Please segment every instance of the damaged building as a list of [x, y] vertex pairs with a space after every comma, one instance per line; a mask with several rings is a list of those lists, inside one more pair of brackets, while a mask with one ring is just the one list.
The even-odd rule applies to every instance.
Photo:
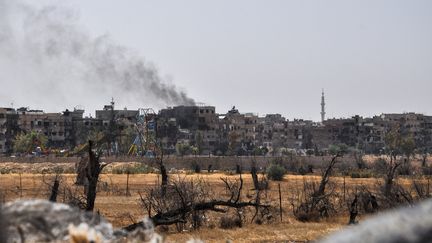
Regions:
[[[371, 117], [354, 116], [349, 118], [342, 118], [324, 119], [320, 122], [300, 119], [289, 120], [279, 114], [269, 114], [262, 116], [252, 113], [242, 113], [234, 107], [225, 113], [217, 114], [215, 106], [199, 105], [169, 107], [151, 115], [154, 136], [162, 146], [166, 154], [176, 154], [178, 145], [186, 145], [194, 148], [195, 153], [203, 155], [254, 155], [258, 149], [274, 155], [280, 155], [287, 151], [303, 153], [307, 152], [320, 153], [327, 150], [332, 144], [344, 144], [350, 147], [377, 154], [382, 153], [385, 148], [385, 139], [387, 132], [396, 127], [405, 135], [412, 136], [417, 146], [426, 149], [432, 150], [432, 117], [417, 113], [383, 114]], [[60, 113], [46, 113], [41, 110], [32, 110], [28, 108], [0, 108], [0, 153], [10, 155], [13, 151], [13, 142], [17, 134], [24, 132], [36, 131], [45, 135], [48, 141], [47, 147], [72, 149], [81, 144], [86, 143], [88, 139], [96, 134], [101, 133], [108, 137], [112, 146], [123, 146], [120, 152], [129, 154], [128, 149], [135, 142], [139, 129], [146, 130], [140, 123], [143, 109], [132, 110], [124, 109], [115, 109], [114, 102], [95, 112], [95, 117], [84, 116], [84, 109], [77, 107], [72, 110], [67, 109]]]
[[15, 110], [16, 109], [10, 108], [0, 108], [0, 153], [5, 154], [11, 154], [13, 151], [13, 140], [18, 133], [19, 132], [18, 119], [18, 115]]

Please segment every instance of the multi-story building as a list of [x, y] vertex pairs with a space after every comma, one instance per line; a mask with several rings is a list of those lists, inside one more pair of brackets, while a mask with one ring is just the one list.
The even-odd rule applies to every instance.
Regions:
[[173, 151], [178, 141], [198, 147], [201, 154], [208, 154], [213, 153], [218, 145], [219, 140], [219, 121], [218, 116], [215, 111], [215, 107], [211, 106], [176, 106], [161, 110], [158, 115], [157, 120], [157, 136], [162, 142], [164, 149], [168, 151]]
[[17, 110], [18, 116], [18, 124], [21, 130], [26, 132], [31, 131], [35, 131], [43, 134], [47, 137], [48, 141], [47, 146], [52, 147], [64, 147], [66, 138], [65, 135], [65, 127], [63, 115], [62, 113], [45, 113], [41, 110], [30, 110], [27, 108], [20, 108]]
[[[385, 147], [386, 133], [396, 127], [405, 135], [413, 136], [418, 148], [428, 148], [432, 150], [432, 116], [413, 113], [391, 114], [384, 114], [377, 116], [364, 118], [359, 116], [337, 119], [329, 119], [319, 122], [297, 119], [290, 121], [279, 114], [270, 114], [261, 117], [252, 113], [241, 113], [234, 107], [225, 114], [217, 114], [214, 106], [195, 105], [193, 106], [179, 106], [163, 109], [157, 114], [151, 113], [152, 128], [158, 141], [168, 153], [175, 153], [177, 144], [186, 144], [197, 147], [200, 154], [222, 154], [245, 155], [254, 153], [257, 148], [265, 147], [271, 152], [277, 154], [281, 151], [294, 150], [307, 150], [322, 151], [327, 149], [330, 145], [342, 143], [354, 148], [361, 149], [368, 153], [381, 153]], [[118, 146], [118, 140], [124, 140], [123, 143], [132, 143], [134, 134], [126, 134], [125, 129], [129, 129], [129, 133], [138, 133], [140, 123], [143, 118], [141, 114], [143, 110], [115, 110], [113, 102], [100, 110], [95, 110], [96, 117], [83, 117], [84, 109], [76, 108], [72, 111], [66, 110], [61, 113], [46, 113], [40, 110], [0, 108], [0, 153], [11, 153], [13, 149], [13, 140], [19, 132], [25, 132], [34, 131], [42, 133], [48, 138], [48, 147], [55, 148], [72, 148], [87, 141], [93, 135], [102, 132], [114, 141], [109, 142], [113, 146]]]
[[13, 149], [13, 144], [12, 142], [15, 137], [18, 133], [19, 131], [18, 120], [18, 116], [14, 108], [0, 108], [0, 153], [3, 154], [8, 154], [12, 153]]

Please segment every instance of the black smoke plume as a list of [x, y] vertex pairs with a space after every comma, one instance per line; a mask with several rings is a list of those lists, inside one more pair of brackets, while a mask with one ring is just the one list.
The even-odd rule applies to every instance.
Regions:
[[9, 101], [30, 102], [51, 108], [74, 104], [99, 104], [108, 100], [113, 96], [121, 103], [138, 106], [192, 105], [195, 101], [175, 86], [162, 78], [155, 67], [131, 50], [123, 46], [115, 44], [107, 35], [93, 37], [79, 24], [76, 12], [63, 6], [51, 6], [37, 7], [19, 0], [0, 0], [0, 82], [1, 86], [0, 95]]

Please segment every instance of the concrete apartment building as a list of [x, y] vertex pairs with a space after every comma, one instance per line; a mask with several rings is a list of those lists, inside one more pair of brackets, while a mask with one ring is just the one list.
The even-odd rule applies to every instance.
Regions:
[[[303, 153], [308, 150], [316, 152], [327, 150], [331, 144], [345, 144], [351, 147], [363, 150], [367, 153], [383, 153], [385, 146], [385, 139], [387, 132], [396, 127], [405, 135], [413, 136], [417, 146], [432, 149], [432, 117], [414, 113], [391, 114], [385, 113], [378, 116], [366, 117], [355, 116], [350, 118], [325, 119], [321, 122], [297, 119], [291, 121], [278, 114], [269, 114], [261, 117], [252, 113], [242, 113], [234, 107], [225, 114], [217, 114], [214, 106], [196, 105], [192, 106], [176, 106], [160, 110], [158, 114], [151, 113], [156, 124], [153, 132], [167, 153], [175, 153], [177, 143], [186, 144], [198, 147], [200, 154], [219, 154], [248, 155], [253, 154], [255, 149], [266, 147], [271, 153], [276, 155], [288, 150], [297, 151]], [[66, 110], [61, 113], [46, 113], [40, 110], [0, 108], [0, 153], [11, 153], [13, 148], [13, 140], [19, 132], [25, 132], [34, 131], [42, 133], [48, 138], [48, 147], [55, 148], [67, 148], [71, 149], [80, 144], [85, 143], [90, 136], [100, 132], [111, 134], [113, 139], [122, 135], [126, 128], [132, 133], [136, 132], [141, 110], [116, 110], [113, 102], [100, 110], [95, 110], [96, 117], [84, 117], [84, 109], [76, 108], [71, 111]]]
[[177, 143], [179, 142], [185, 144], [197, 146], [200, 149], [202, 154], [208, 154], [213, 152], [218, 145], [220, 139], [218, 131], [219, 131], [219, 118], [215, 111], [215, 107], [202, 105], [200, 106], [176, 106], [160, 110], [157, 119], [157, 135], [166, 151], [174, 151]]
[[52, 147], [61, 147], [65, 145], [66, 136], [65, 135], [65, 125], [63, 115], [62, 113], [45, 113], [41, 110], [30, 110], [27, 108], [17, 108], [18, 120], [18, 125], [22, 131], [35, 131], [44, 134], [48, 138], [48, 142], [47, 146]]
[[13, 149], [13, 144], [12, 142], [14, 137], [18, 134], [19, 130], [18, 123], [18, 116], [16, 113], [15, 109], [11, 108], [0, 108], [0, 153], [4, 154], [5, 153], [11, 153]]
[[138, 115], [138, 110], [127, 110], [129, 109], [125, 108], [122, 110], [115, 110], [114, 108], [114, 104], [113, 102], [109, 105], [105, 105], [103, 109], [103, 110], [95, 110], [96, 118], [97, 119], [101, 120], [104, 127], [108, 127], [111, 121], [127, 123], [134, 124], [136, 123]]

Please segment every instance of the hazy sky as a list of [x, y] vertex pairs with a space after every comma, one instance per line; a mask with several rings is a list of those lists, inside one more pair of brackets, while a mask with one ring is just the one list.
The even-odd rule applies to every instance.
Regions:
[[[297, 118], [319, 120], [321, 88], [325, 89], [327, 106], [327, 117], [348, 117], [355, 114], [368, 116], [385, 112], [404, 112], [413, 111], [432, 115], [432, 1], [405, 0], [313, 1], [264, 0], [165, 1], [71, 0], [67, 1], [42, 1], [71, 8], [77, 15], [77, 24], [92, 36], [109, 35], [114, 42], [129, 48], [157, 67], [159, 74], [197, 101], [216, 106], [217, 112], [223, 113], [235, 105], [241, 112], [280, 113], [290, 119]], [[122, 105], [120, 96], [128, 96], [121, 92], [114, 92], [114, 98], [120, 100], [119, 105], [133, 108], [164, 105], [158, 104], [145, 104], [140, 100], [135, 104], [129, 100]], [[93, 109], [102, 106], [109, 101], [108, 97], [99, 101], [93, 100], [91, 104], [76, 103]], [[65, 108], [60, 99], [46, 106], [59, 111]], [[11, 97], [5, 97], [0, 100], [0, 106], [9, 104]], [[23, 105], [24, 99], [14, 99], [18, 106]], [[5, 80], [0, 80], [2, 88], [6, 85]]]

